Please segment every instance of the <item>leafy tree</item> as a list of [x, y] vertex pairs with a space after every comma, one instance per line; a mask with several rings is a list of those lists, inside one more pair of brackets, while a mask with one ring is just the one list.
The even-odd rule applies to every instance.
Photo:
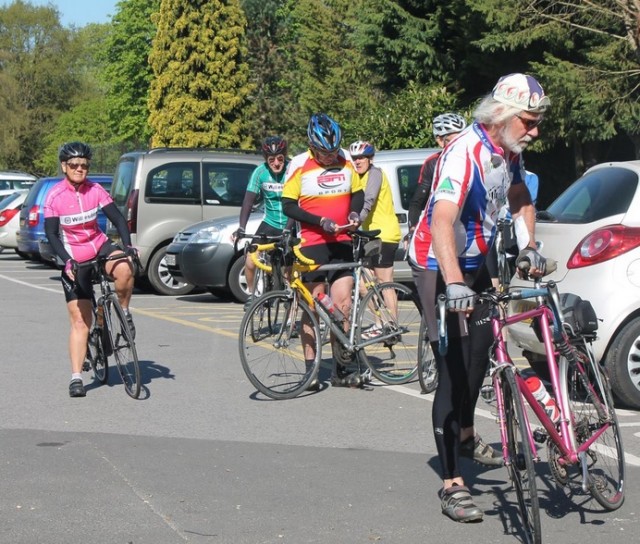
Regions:
[[468, 0], [469, 6], [487, 18], [490, 30], [476, 43], [484, 50], [528, 51], [530, 55], [528, 64], [523, 66], [520, 71], [528, 70], [539, 76], [552, 100], [552, 111], [547, 120], [543, 140], [548, 148], [557, 142], [562, 142], [574, 151], [577, 171], [584, 170], [584, 163], [600, 159], [598, 151], [604, 146], [594, 146], [589, 143], [608, 141], [623, 133], [634, 142], [636, 156], [640, 156], [640, 25], [640, 2], [636, 0], [580, 0], [518, 2], [514, 0]]
[[152, 40], [156, 33], [156, 26], [151, 19], [151, 15], [159, 11], [160, 0], [120, 0], [117, 11], [112, 18], [112, 29], [108, 37], [100, 59], [105, 65], [104, 76], [107, 86], [109, 117], [109, 124], [119, 140], [125, 142], [134, 147], [146, 147], [151, 137], [151, 129], [148, 123], [149, 113], [148, 109], [149, 91], [153, 75], [148, 59], [150, 53]]
[[34, 172], [34, 162], [42, 151], [44, 135], [50, 131], [59, 113], [68, 109], [80, 91], [76, 84], [78, 77], [75, 64], [72, 33], [60, 25], [58, 12], [52, 7], [36, 7], [27, 2], [18, 0], [0, 10], [0, 110], [4, 110], [3, 124], [12, 123], [0, 131], [0, 165]]
[[233, 147], [249, 147], [252, 143], [242, 120], [253, 110], [248, 98], [251, 88], [246, 60], [246, 47], [243, 41], [246, 21], [238, 0], [161, 0], [159, 13], [151, 17], [158, 27], [149, 59], [154, 75], [151, 85], [149, 103], [149, 123], [153, 130], [152, 145]]
[[349, 140], [364, 139], [371, 141], [379, 149], [391, 149], [433, 147], [437, 145], [433, 136], [432, 118], [443, 112], [455, 111], [470, 119], [470, 111], [461, 110], [458, 104], [458, 97], [439, 84], [426, 86], [410, 81], [406, 88], [388, 97], [384, 103], [375, 108], [362, 112], [355, 122], [347, 125]]
[[248, 51], [247, 61], [249, 66], [250, 80], [253, 89], [250, 98], [255, 107], [255, 116], [245, 119], [256, 146], [268, 134], [281, 134], [286, 136], [292, 130], [286, 121], [286, 112], [292, 102], [290, 90], [284, 81], [288, 74], [287, 60], [283, 46], [283, 37], [286, 30], [284, 8], [287, 0], [242, 0], [242, 4], [247, 20], [246, 36]]

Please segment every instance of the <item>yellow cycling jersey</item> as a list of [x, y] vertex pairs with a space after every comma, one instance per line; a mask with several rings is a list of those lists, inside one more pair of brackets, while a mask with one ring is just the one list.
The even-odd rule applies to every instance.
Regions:
[[[361, 228], [365, 230], [371, 230], [380, 229], [381, 233], [379, 236], [383, 242], [394, 243], [398, 243], [401, 239], [401, 232], [398, 220], [395, 212], [390, 183], [385, 173], [379, 167], [372, 166], [365, 174], [359, 177], [365, 192], [365, 209], [363, 213], [367, 213], [367, 209], [370, 205], [370, 210], [364, 219]], [[381, 181], [377, 197], [375, 194], [375, 187], [366, 188], [369, 183], [369, 177], [373, 170], [376, 175], [381, 175]], [[370, 194], [373, 188], [374, 194]]]

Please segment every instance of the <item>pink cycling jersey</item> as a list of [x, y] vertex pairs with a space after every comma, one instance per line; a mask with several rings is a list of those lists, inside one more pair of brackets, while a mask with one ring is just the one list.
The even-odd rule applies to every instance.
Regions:
[[100, 248], [109, 238], [100, 230], [97, 221], [98, 210], [113, 202], [110, 196], [100, 184], [91, 182], [87, 180], [80, 185], [77, 190], [75, 185], [65, 179], [58, 183], [49, 191], [44, 204], [44, 218], [59, 217], [60, 223], [59, 231], [61, 240], [66, 250], [72, 258], [79, 262], [91, 260], [97, 255]]

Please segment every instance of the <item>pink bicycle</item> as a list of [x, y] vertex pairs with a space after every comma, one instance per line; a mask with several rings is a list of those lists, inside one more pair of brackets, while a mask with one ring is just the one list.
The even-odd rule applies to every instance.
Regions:
[[[571, 319], [565, 319], [555, 282], [542, 283], [537, 279], [533, 288], [511, 289], [501, 293], [494, 290], [488, 290], [478, 295], [479, 302], [486, 302], [491, 319], [494, 341], [490, 353], [493, 394], [498, 417], [504, 462], [515, 490], [526, 543], [541, 544], [539, 501], [536, 484], [534, 462], [539, 460], [539, 445], [546, 445], [548, 462], [553, 478], [562, 487], [578, 480], [584, 493], [589, 493], [607, 511], [617, 510], [624, 502], [625, 465], [622, 439], [615, 411], [607, 371], [594, 358], [590, 345], [595, 336], [595, 314], [587, 301], [581, 301], [580, 308], [572, 308]], [[527, 386], [525, 379], [508, 354], [503, 334], [503, 328], [522, 321], [530, 321], [545, 349], [552, 394], [560, 413], [560, 418], [554, 422]], [[507, 306], [510, 300], [535, 299], [535, 308], [508, 316]], [[446, 350], [446, 300], [439, 298], [440, 340], [442, 348]], [[527, 405], [543, 427], [532, 430]], [[587, 316], [579, 320], [574, 319], [576, 315]]]

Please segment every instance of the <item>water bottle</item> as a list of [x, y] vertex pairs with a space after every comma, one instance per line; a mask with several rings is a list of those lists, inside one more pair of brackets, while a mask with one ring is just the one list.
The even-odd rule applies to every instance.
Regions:
[[344, 316], [340, 310], [335, 306], [331, 298], [325, 293], [318, 294], [317, 300], [320, 304], [327, 312], [329, 315], [333, 316], [336, 320], [340, 322], [344, 320]]
[[560, 416], [560, 412], [554, 399], [550, 395], [541, 380], [536, 376], [531, 376], [525, 380], [527, 386], [532, 393], [535, 399], [542, 405], [550, 419], [555, 423], [559, 422]]

